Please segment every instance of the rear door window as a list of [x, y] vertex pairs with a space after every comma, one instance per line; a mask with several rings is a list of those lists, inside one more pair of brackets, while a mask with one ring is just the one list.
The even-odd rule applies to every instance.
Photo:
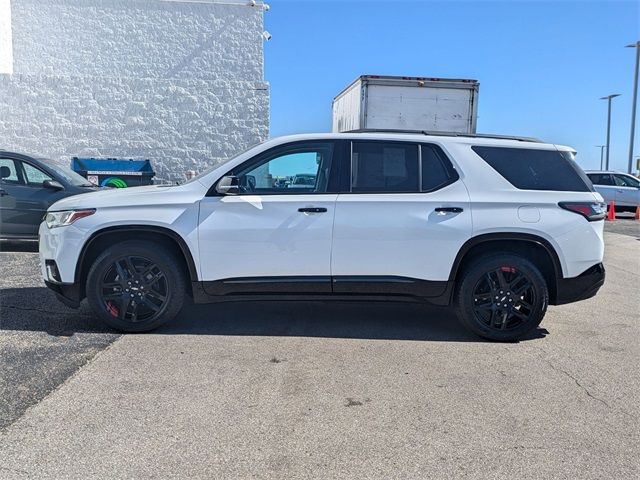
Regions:
[[419, 191], [418, 145], [388, 142], [353, 142], [351, 173], [351, 191], [358, 193], [415, 193]]
[[11, 159], [4, 158], [0, 158], [0, 167], [6, 167], [8, 170], [9, 176], [0, 179], [0, 183], [13, 184], [15, 185], [22, 184], [18, 176], [18, 172], [15, 160]]
[[613, 179], [610, 174], [590, 173], [592, 174], [587, 174], [588, 178], [591, 180], [594, 185], [603, 185], [610, 186], [614, 185]]
[[582, 170], [569, 158], [556, 150], [548, 150], [484, 146], [473, 146], [472, 150], [516, 188], [526, 190], [563, 191], [571, 191], [582, 192], [593, 191], [591, 183]]

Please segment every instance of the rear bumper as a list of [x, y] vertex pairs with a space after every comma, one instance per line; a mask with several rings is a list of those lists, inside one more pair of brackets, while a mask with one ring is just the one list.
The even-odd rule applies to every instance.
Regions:
[[555, 305], [560, 305], [575, 302], [593, 297], [598, 291], [604, 283], [605, 279], [605, 270], [603, 264], [599, 263], [591, 267], [577, 277], [557, 279], [557, 291]]
[[79, 308], [81, 299], [80, 296], [80, 290], [76, 284], [64, 284], [54, 283], [44, 280], [45, 285], [55, 293], [59, 301], [60, 301], [67, 306], [75, 309]]

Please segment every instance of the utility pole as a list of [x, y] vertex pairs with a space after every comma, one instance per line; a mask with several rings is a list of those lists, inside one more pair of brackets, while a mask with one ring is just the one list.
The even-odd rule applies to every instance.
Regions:
[[632, 173], [632, 166], [634, 143], [636, 111], [637, 98], [638, 84], [638, 75], [640, 63], [640, 41], [638, 41], [634, 44], [626, 45], [627, 48], [636, 48], [636, 56], [633, 91], [632, 112], [631, 118], [630, 139], [628, 163], [627, 173]]
[[608, 112], [607, 123], [606, 146], [606, 163], [605, 170], [609, 171], [610, 147], [610, 137], [611, 115], [611, 103], [613, 98], [620, 96], [620, 94], [612, 94], [607, 96], [599, 98], [608, 101]]
[[596, 147], [600, 148], [600, 170], [603, 170], [603, 156], [605, 145], [596, 145]]

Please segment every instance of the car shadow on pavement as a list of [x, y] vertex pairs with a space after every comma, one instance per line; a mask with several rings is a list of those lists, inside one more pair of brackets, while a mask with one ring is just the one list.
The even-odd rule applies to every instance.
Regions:
[[0, 289], [0, 334], [4, 331], [12, 330], [21, 331], [40, 331], [56, 336], [70, 336], [76, 333], [118, 333], [103, 324], [93, 314], [85, 301], [78, 310], [71, 309], [58, 302], [54, 294], [45, 287], [31, 287], [29, 288], [18, 288]]
[[[231, 301], [202, 305], [188, 303], [175, 320], [152, 333], [171, 335], [283, 336], [432, 341], [480, 342], [484, 341], [463, 328], [450, 308], [428, 306], [423, 303], [395, 301], [292, 300]], [[0, 330], [40, 331], [59, 336], [69, 336], [75, 333], [117, 333], [98, 320], [84, 301], [79, 310], [69, 309], [57, 301], [53, 293], [45, 288], [14, 288], [0, 290]], [[544, 328], [538, 328], [523, 340], [531, 340], [545, 337], [548, 333]]]

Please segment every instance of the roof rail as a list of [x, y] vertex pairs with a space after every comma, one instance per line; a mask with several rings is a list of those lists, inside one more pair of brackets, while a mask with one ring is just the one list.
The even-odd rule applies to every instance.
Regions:
[[477, 138], [498, 139], [513, 140], [525, 142], [540, 143], [545, 143], [541, 140], [533, 137], [512, 136], [506, 135], [484, 134], [475, 134], [456, 132], [442, 132], [436, 131], [414, 130], [390, 129], [357, 129], [353, 130], [347, 131], [341, 133], [391, 133], [414, 134], [420, 134], [428, 136], [449, 136], [454, 137]]

